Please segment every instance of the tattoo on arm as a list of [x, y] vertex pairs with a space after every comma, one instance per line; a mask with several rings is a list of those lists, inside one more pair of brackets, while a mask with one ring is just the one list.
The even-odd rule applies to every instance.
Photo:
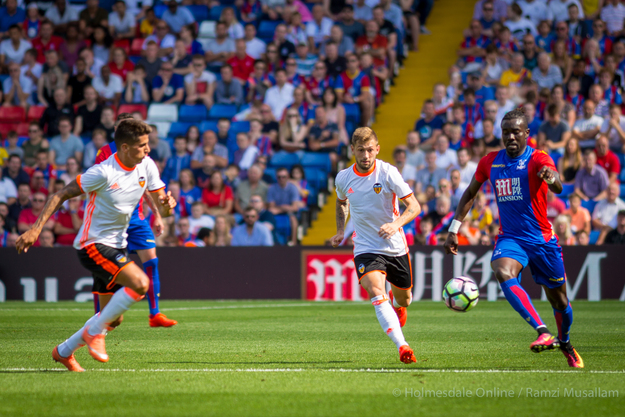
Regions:
[[346, 221], [349, 209], [348, 206], [347, 201], [342, 202], [337, 199], [336, 208], [336, 218], [337, 232], [344, 232], [345, 226]]

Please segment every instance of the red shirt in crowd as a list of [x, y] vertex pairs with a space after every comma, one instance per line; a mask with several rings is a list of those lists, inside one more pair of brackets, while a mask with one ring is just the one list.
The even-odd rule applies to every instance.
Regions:
[[[33, 214], [32, 208], [26, 208], [21, 211], [18, 218], [18, 224], [23, 223], [29, 226], [31, 226], [35, 224], [38, 218], [38, 215]], [[40, 244], [39, 239], [38, 239], [33, 246], [37, 247], [41, 245]]]
[[619, 159], [614, 152], [610, 150], [603, 156], [599, 156], [595, 149], [594, 151], [597, 156], [597, 164], [606, 170], [609, 176], [610, 175], [615, 172], [617, 176], [617, 182], [619, 173], [620, 175], [621, 168]]
[[[71, 212], [63, 207], [57, 212], [56, 217], [56, 221], [62, 226], [71, 229], [75, 228], [72, 221]], [[60, 245], [68, 246], [72, 246], [77, 233], [69, 233], [65, 234], [56, 234], [56, 243]], [[77, 212], [78, 218], [83, 219], [84, 215], [84, 211], [82, 209]]]
[[204, 188], [202, 194], [202, 200], [209, 208], [218, 207], [222, 208], [225, 207], [225, 202], [228, 200], [233, 200], [233, 194], [232, 189], [228, 186], [224, 186], [224, 190], [220, 193], [216, 193], [211, 190]]
[[560, 199], [556, 197], [551, 201], [547, 201], [547, 217], [550, 222], [553, 222], [556, 217], [560, 214], [566, 211], [566, 204]]
[[253, 71], [254, 63], [254, 59], [247, 55], [242, 59], [240, 59], [235, 55], [226, 62], [231, 65], [233, 72], [233, 77], [240, 79], [243, 84], [250, 76]]
[[[366, 35], [363, 35], [358, 38], [356, 42], [356, 47], [362, 47], [363, 52], [367, 52], [373, 49], [382, 49], [386, 50], [388, 45], [388, 41], [386, 37], [378, 34], [371, 42]], [[385, 60], [374, 56], [373, 61], [375, 66], [385, 66]]]
[[127, 75], [129, 72], [133, 71], [135, 66], [130, 60], [126, 60], [123, 66], [120, 70], [114, 62], [110, 62], [108, 65], [111, 70], [112, 73], [117, 75], [121, 77], [124, 82], [126, 81]]
[[32, 40], [32, 47], [36, 49], [38, 53], [37, 62], [42, 64], [45, 63], [45, 52], [49, 50], [54, 50], [59, 51], [60, 46], [64, 40], [60, 37], [53, 35], [48, 43], [44, 44], [42, 40], [40, 35]]

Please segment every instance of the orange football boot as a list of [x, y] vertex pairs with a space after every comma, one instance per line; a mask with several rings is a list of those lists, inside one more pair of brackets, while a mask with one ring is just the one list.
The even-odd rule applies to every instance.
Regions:
[[82, 337], [86, 344], [89, 349], [90, 355], [96, 360], [104, 363], [109, 361], [109, 357], [106, 352], [105, 345], [105, 336], [102, 334], [98, 334], [93, 336], [88, 333], [89, 327], [86, 327], [83, 333]]
[[81, 367], [79, 363], [76, 360], [73, 354], [67, 358], [63, 358], [58, 352], [58, 345], [53, 349], [52, 356], [54, 361], [58, 362], [64, 365], [69, 371], [74, 372], [85, 372], [85, 369]]
[[407, 320], [407, 309], [404, 307], [395, 308], [393, 304], [393, 297], [392, 290], [390, 290], [389, 293], [389, 298], [391, 305], [395, 311], [398, 317], [400, 324], [402, 328], [405, 324]]
[[157, 313], [157, 314], [149, 319], [149, 323], [150, 327], [171, 327], [179, 323], [175, 320], [168, 319], [165, 315], [161, 313]]
[[408, 345], [404, 345], [399, 348], [400, 360], [402, 362], [408, 364], [412, 363], [416, 363], [417, 361], [413, 351]]

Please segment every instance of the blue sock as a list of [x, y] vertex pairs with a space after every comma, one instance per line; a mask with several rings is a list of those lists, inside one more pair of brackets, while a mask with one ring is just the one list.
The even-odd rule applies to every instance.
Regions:
[[506, 298], [513, 308], [535, 329], [545, 325], [536, 311], [527, 293], [519, 284], [518, 279], [514, 278], [499, 284]]
[[150, 317], [152, 317], [160, 312], [158, 305], [158, 301], [160, 293], [160, 283], [158, 269], [158, 258], [153, 258], [143, 264], [143, 268], [150, 280], [149, 289], [146, 295], [148, 300], [149, 305]]
[[100, 312], [99, 294], [93, 294], [94, 298], [94, 309], [96, 314]]
[[558, 336], [559, 340], [565, 343], [569, 341], [569, 334], [571, 326], [573, 322], [573, 312], [570, 302], [565, 310], [561, 310], [553, 309], [556, 322], [558, 330]]

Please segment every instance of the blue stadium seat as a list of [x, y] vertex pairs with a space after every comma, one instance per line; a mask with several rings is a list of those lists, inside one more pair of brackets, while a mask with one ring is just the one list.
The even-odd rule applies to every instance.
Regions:
[[143, 58], [140, 56], [129, 56], [128, 59], [135, 65]]
[[346, 120], [347, 120], [353, 123], [358, 124], [360, 120], [361, 115], [360, 114], [360, 108], [358, 104], [352, 104], [346, 103], [348, 104], [343, 104], [346, 114]]
[[305, 168], [316, 168], [325, 172], [326, 176], [330, 172], [331, 168], [331, 164], [330, 157], [328, 153], [322, 153], [306, 152], [302, 158], [301, 163]]
[[585, 208], [592, 214], [597, 203], [598, 202], [596, 202], [592, 200], [586, 201], [582, 200], [581, 205]]
[[209, 112], [208, 118], [212, 120], [217, 120], [221, 118], [226, 118], [230, 119], [236, 115], [237, 111], [237, 106], [228, 104], [216, 104], [212, 106]]
[[269, 167], [265, 169], [264, 174], [266, 176], [270, 177], [271, 179], [271, 183], [275, 183], [277, 181], [276, 172], [277, 174], [277, 169], [273, 167]]
[[571, 194], [574, 192], [574, 184], [563, 184], [563, 189], [559, 196], [560, 197], [565, 199], [566, 198]]
[[620, 187], [620, 196], [621, 198], [625, 198], [625, 184], [621, 184]]
[[313, 187], [311, 183], [309, 181], [306, 188], [309, 192], [309, 194], [307, 198], [307, 206], [310, 207], [315, 207], [318, 205], [318, 201], [317, 197], [319, 193], [319, 191], [317, 188]]
[[174, 138], [177, 136], [186, 136], [186, 134], [188, 130], [193, 124], [194, 123], [184, 122], [176, 122], [171, 124], [170, 129], [168, 133], [168, 136]]
[[199, 129], [201, 133], [202, 133], [208, 130], [217, 131], [217, 121], [204, 121], [199, 125]]
[[279, 242], [274, 243], [281, 245], [285, 245], [290, 238], [291, 234], [291, 226], [289, 216], [288, 214], [281, 214], [275, 216], [276, 224], [276, 234], [278, 238]]
[[563, 155], [558, 152], [552, 152], [548, 154], [553, 160], [553, 161], [556, 167], [558, 166], [558, 161], [562, 156]]
[[155, 16], [159, 19], [161, 19], [164, 13], [168, 8], [168, 6], [164, 4], [160, 4], [155, 6], [154, 7]]
[[241, 132], [245, 132], [246, 133], [250, 131], [250, 122], [248, 121], [236, 121], [231, 123], [231, 125], [230, 132], [236, 134]]
[[591, 231], [589, 237], [589, 244], [593, 245], [596, 244], [597, 241], [600, 234], [600, 231], [594, 230], [595, 231]]
[[221, 17], [221, 14], [225, 6], [221, 5], [220, 6], [216, 6], [211, 8], [209, 14], [209, 18], [210, 20], [219, 21]]
[[276, 168], [285, 167], [289, 169], [294, 165], [300, 163], [300, 159], [298, 155], [294, 153], [282, 152], [278, 152], [273, 155], [270, 161], [270, 166]]
[[269, 38], [273, 39], [276, 27], [282, 22], [278, 21], [272, 21], [264, 20], [260, 22], [258, 29], [258, 37], [265, 38]]
[[189, 5], [185, 7], [191, 12], [191, 13], [194, 17], [196, 22], [200, 23], [201, 22], [209, 19], [209, 10], [207, 6], [203, 5]]
[[318, 175], [318, 170], [314, 168], [304, 168], [304, 173], [306, 180], [310, 186], [314, 188], [315, 189], [319, 190], [320, 186], [320, 183]]
[[179, 111], [179, 116], [178, 121], [183, 122], [188, 122], [199, 123], [207, 119], [207, 111], [206, 107], [202, 104], [197, 105], [181, 105]]

